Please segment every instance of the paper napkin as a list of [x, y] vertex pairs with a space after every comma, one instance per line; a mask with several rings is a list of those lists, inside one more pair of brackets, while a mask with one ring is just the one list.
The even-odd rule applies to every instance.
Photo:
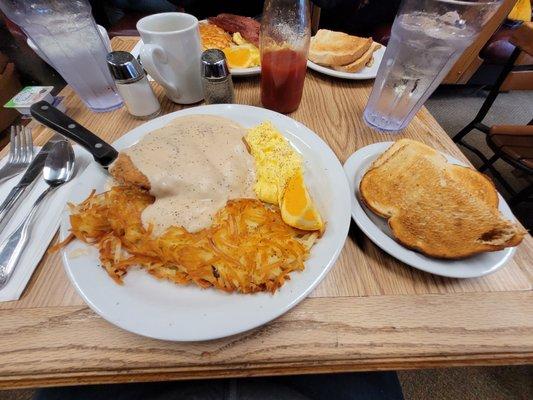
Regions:
[[[30, 238], [27, 245], [9, 282], [0, 292], [0, 302], [18, 300], [58, 229], [61, 217], [71, 190], [76, 186], [76, 180], [91, 161], [93, 159], [88, 152], [76, 145], [74, 149], [76, 158], [74, 175], [71, 181], [63, 185], [45, 199], [35, 216]], [[31, 190], [19, 206], [14, 212], [10, 222], [0, 234], [0, 241], [2, 241], [12, 233], [30, 210], [35, 200], [48, 186], [41, 175], [37, 179]], [[0, 185], [0, 203], [4, 201], [10, 191], [18, 182], [22, 176], [22, 172]], [[0, 163], [0, 168], [7, 160], [6, 156]]]

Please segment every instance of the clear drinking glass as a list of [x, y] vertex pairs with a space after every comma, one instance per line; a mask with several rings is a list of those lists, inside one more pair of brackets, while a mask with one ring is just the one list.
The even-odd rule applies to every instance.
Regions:
[[310, 40], [310, 16], [308, 0], [265, 0], [261, 26], [260, 44], [261, 60], [261, 102], [264, 107], [283, 113], [294, 112], [298, 107], [301, 100], [306, 72], [307, 58]]
[[364, 119], [369, 125], [379, 129], [395, 131], [405, 128], [422, 105], [441, 82], [465, 49], [472, 43], [484, 24], [495, 12], [501, 4], [501, 0], [486, 1], [470, 0], [403, 0], [393, 25], [390, 39], [378, 71], [370, 97], [364, 112]]
[[91, 110], [99, 112], [112, 110], [121, 106], [122, 102], [106, 64], [107, 49], [100, 35], [96, 24], [91, 14], [91, 8], [88, 2], [84, 0], [0, 0], [0, 8], [8, 18], [18, 25], [52, 64], [55, 68]]

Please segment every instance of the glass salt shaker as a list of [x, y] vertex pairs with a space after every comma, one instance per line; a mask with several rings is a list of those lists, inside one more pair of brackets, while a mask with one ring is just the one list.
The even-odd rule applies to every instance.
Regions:
[[158, 115], [161, 110], [160, 105], [149, 83], [143, 68], [131, 53], [123, 51], [114, 51], [109, 53], [106, 58], [109, 70], [115, 80], [118, 91], [122, 97], [129, 113], [136, 118], [141, 119], [150, 119]]
[[208, 49], [202, 53], [201, 60], [202, 83], [206, 104], [234, 103], [235, 101], [233, 84], [230, 72], [226, 62], [225, 54], [221, 50], [215, 49]]

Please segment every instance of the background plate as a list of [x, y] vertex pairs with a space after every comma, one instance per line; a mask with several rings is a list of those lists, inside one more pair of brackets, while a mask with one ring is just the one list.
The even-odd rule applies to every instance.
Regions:
[[[230, 73], [234, 76], [249, 76], [256, 75], [260, 74], [261, 69], [259, 65], [255, 67], [245, 68], [230, 68]], [[136, 59], [139, 55], [141, 47], [143, 43], [142, 39], [141, 38], [130, 52]], [[153, 81], [153, 78], [149, 75], [147, 75], [149, 80]]]
[[[304, 159], [306, 182], [327, 225], [325, 233], [312, 249], [304, 271], [292, 273], [290, 281], [274, 294], [259, 293], [251, 295], [229, 294], [213, 289], [203, 289], [193, 286], [179, 286], [167, 281], [158, 280], [143, 271], [133, 269], [127, 274], [123, 285], [117, 285], [99, 265], [97, 250], [78, 241], [72, 242], [63, 252], [64, 264], [69, 277], [78, 292], [92, 309], [111, 323], [135, 333], [161, 339], [183, 341], [208, 340], [236, 334], [261, 325], [277, 317], [296, 305], [319, 283], [335, 262], [345, 242], [350, 222], [350, 194], [345, 174], [336, 156], [325, 142], [305, 126], [286, 116], [262, 108], [240, 105], [211, 105], [191, 108], [168, 114], [148, 122], [132, 130], [113, 144], [118, 149], [123, 149], [132, 145], [147, 133], [163, 126], [176, 117], [193, 114], [209, 114], [227, 117], [249, 128], [269, 119], [287, 138]], [[78, 203], [85, 199], [93, 188], [100, 192], [104, 191], [108, 173], [93, 161], [79, 179], [68, 201]], [[68, 213], [64, 212], [62, 220], [60, 235], [65, 239], [70, 227]]]
[[386, 49], [383, 45], [381, 48], [377, 50], [374, 54], [374, 61], [371, 67], [365, 67], [360, 71], [356, 73], [337, 71], [331, 68], [323, 66], [316, 64], [309, 60], [307, 62], [307, 66], [311, 69], [329, 76], [346, 79], [357, 80], [361, 80], [372, 79], [376, 77], [379, 66], [381, 62]]

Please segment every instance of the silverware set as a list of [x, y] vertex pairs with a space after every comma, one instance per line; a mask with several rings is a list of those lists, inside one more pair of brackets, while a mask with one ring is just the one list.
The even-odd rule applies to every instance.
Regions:
[[0, 232], [2, 232], [10, 220], [13, 214], [27, 195], [41, 174], [49, 187], [37, 198], [28, 214], [24, 218], [22, 222], [0, 243], [0, 291], [6, 286], [14, 272], [20, 259], [26, 248], [35, 222], [35, 215], [45, 199], [60, 186], [70, 180], [73, 175], [75, 159], [73, 149], [69, 142], [57, 133], [44, 145], [38, 153], [34, 156], [33, 142], [30, 129], [26, 127], [17, 126], [11, 128], [11, 138], [10, 150], [6, 164], [0, 170], [0, 183], [4, 182], [15, 175], [23, 173], [17, 184], [13, 187], [4, 201], [0, 206]]

